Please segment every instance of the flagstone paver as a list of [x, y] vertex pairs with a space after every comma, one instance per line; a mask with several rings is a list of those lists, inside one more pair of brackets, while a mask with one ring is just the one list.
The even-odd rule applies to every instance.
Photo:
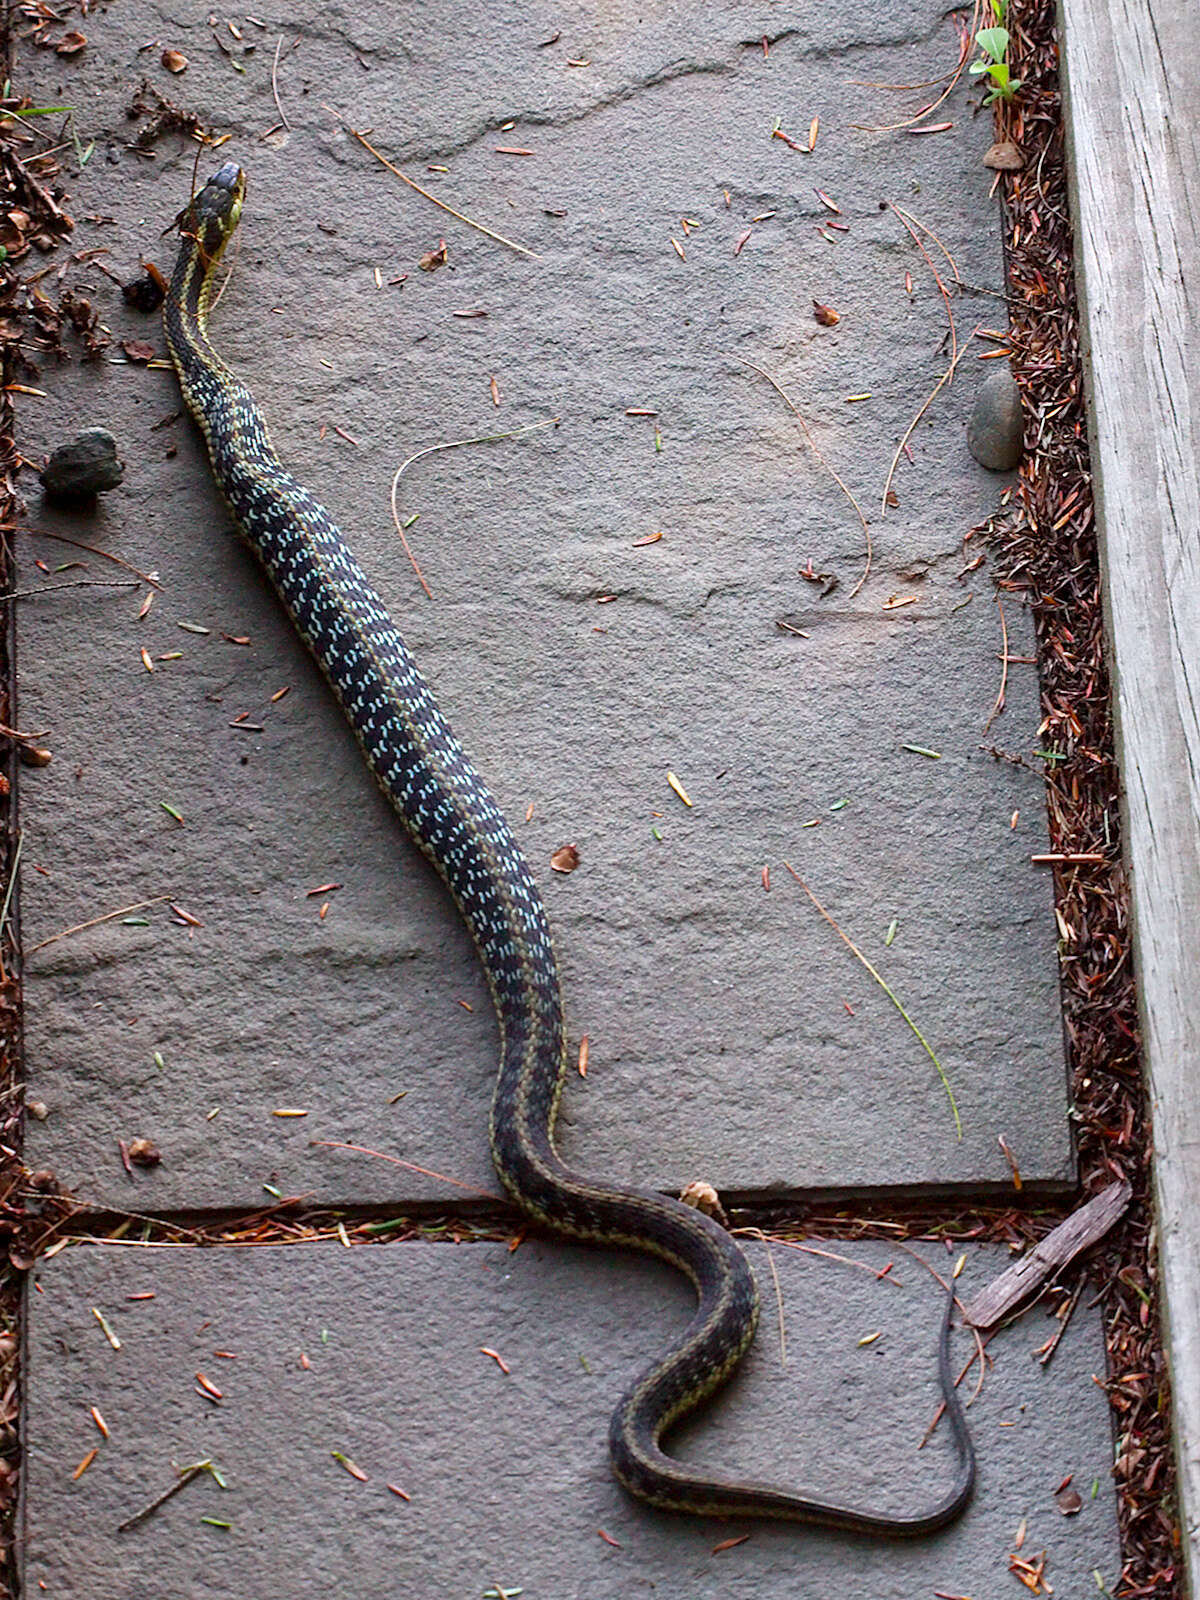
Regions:
[[[159, 237], [191, 186], [193, 146], [169, 135], [152, 163], [130, 152], [126, 106], [136, 73], [234, 133], [219, 155], [244, 162], [251, 186], [236, 270], [216, 314], [219, 344], [260, 395], [282, 453], [342, 521], [528, 850], [556, 927], [572, 1041], [590, 1037], [591, 1074], [569, 1094], [563, 1140], [585, 1165], [671, 1187], [700, 1176], [742, 1194], [1008, 1188], [1003, 1135], [1032, 1189], [1071, 1182], [1054, 936], [1040, 775], [988, 754], [1032, 755], [1038, 716], [1029, 627], [1014, 601], [1003, 612], [967, 538], [1003, 485], [969, 457], [964, 426], [984, 374], [972, 327], [1003, 323], [996, 299], [966, 291], [954, 301], [964, 360], [915, 431], [886, 519], [878, 513], [889, 457], [949, 360], [942, 298], [891, 201], [934, 228], [966, 283], [996, 293], [1003, 283], [998, 217], [965, 89], [948, 100], [943, 134], [861, 133], [851, 125], [898, 121], [912, 101], [859, 83], [931, 78], [958, 49], [939, 6], [748, 6], [528, 10], [495, 28], [470, 9], [301, 12], [289, 25], [277, 83], [293, 128], [272, 134], [271, 28], [237, 75], [204, 26], [135, 1], [91, 19], [85, 56], [33, 64], [45, 96], [70, 104], [97, 153], [70, 184], [80, 247], [103, 245], [122, 277], [146, 254], [168, 267], [174, 244]], [[144, 590], [70, 588], [21, 608], [21, 724], [48, 729], [55, 762], [23, 780], [28, 1081], [50, 1116], [31, 1125], [27, 1153], [93, 1204], [147, 1209], [255, 1204], [271, 1188], [360, 1204], [459, 1196], [442, 1181], [312, 1142], [353, 1142], [490, 1191], [484, 1120], [497, 1044], [476, 960], [438, 883], [399, 835], [321, 683], [228, 527], [170, 373], [104, 363], [45, 375], [50, 397], [22, 406], [23, 449], [36, 457], [88, 422], [112, 427], [127, 464], [125, 484], [88, 516], [34, 506], [31, 523], [111, 551], [163, 584], [141, 621]], [[939, 1054], [962, 1111], [963, 1139], [923, 1048], [783, 868], [786, 859], [881, 970]], [[423, 598], [388, 520], [391, 474], [416, 449], [554, 418], [555, 430], [422, 459], [402, 479], [399, 500], [435, 598]], [[467, 229], [391, 178], [337, 123], [327, 106], [359, 124], [446, 200], [539, 252], [533, 261]], [[874, 564], [864, 584], [864, 530], [776, 393], [737, 356], [776, 372], [870, 520]], [[115, 335], [161, 340], [93, 266], [78, 270]], [[71, 546], [23, 538], [21, 587], [40, 587]], [[162, 1167], [127, 1177], [118, 1141], [156, 1140]], [[159, 35], [190, 58], [179, 79], [138, 48]], [[148, 899], [150, 908], [44, 945], [63, 929]], [[568, 841], [579, 845], [579, 870], [560, 878], [548, 861]], [[1005, 711], [989, 724], [1001, 677], [1002, 620], [1010, 652]], [[443, 236], [449, 260], [429, 274], [415, 264]], [[92, 579], [128, 574], [88, 555]], [[814, 299], [841, 316], [819, 327]]]
[[[994, 1365], [970, 1414], [979, 1454], [979, 1493], [963, 1520], [932, 1539], [881, 1543], [786, 1526], [669, 1517], [629, 1502], [607, 1472], [606, 1419], [621, 1388], [685, 1319], [690, 1292], [665, 1268], [631, 1257], [527, 1242], [513, 1255], [504, 1244], [412, 1244], [346, 1250], [340, 1244], [213, 1251], [102, 1246], [71, 1249], [40, 1265], [29, 1301], [25, 1571], [27, 1592], [147, 1600], [169, 1595], [312, 1597], [351, 1592], [365, 1600], [470, 1600], [498, 1584], [528, 1600], [708, 1599], [909, 1600], [935, 1592], [992, 1596], [1016, 1590], [1009, 1553], [1035, 1563], [1043, 1552], [1056, 1600], [1085, 1600], [1115, 1586], [1119, 1567], [1112, 1496], [1106, 1489], [1112, 1449], [1106, 1400], [1091, 1378], [1104, 1362], [1099, 1312], [1077, 1312], [1048, 1369], [1030, 1357], [1057, 1324], [1037, 1312], [990, 1342]], [[763, 1327], [745, 1372], [680, 1444], [681, 1453], [725, 1469], [802, 1484], [812, 1492], [907, 1510], [936, 1501], [953, 1475], [945, 1429], [916, 1454], [937, 1399], [934, 1353], [943, 1292], [901, 1247], [859, 1243], [825, 1246], [879, 1270], [890, 1260], [897, 1283], [776, 1245], [771, 1251], [786, 1311], [787, 1365], [782, 1367], [772, 1279], [761, 1245], [750, 1250], [765, 1297]], [[116, 1526], [170, 1485], [176, 1467], [210, 1457], [229, 1487], [201, 1478], [127, 1533]], [[1004, 1264], [1006, 1250], [972, 1250], [961, 1284], [969, 1292]], [[1054, 1496], [1068, 1476], [1083, 1505], [1064, 1516]], [[92, 1310], [99, 1308], [122, 1345], [111, 1349]], [[945, 1271], [956, 1259], [939, 1249], [929, 1258]], [[966, 1360], [970, 1341], [958, 1334], [954, 1361]], [[72, 1474], [91, 1449], [98, 1453], [78, 1480]], [[88, 1409], [95, 1406], [109, 1430], [103, 1439]]]

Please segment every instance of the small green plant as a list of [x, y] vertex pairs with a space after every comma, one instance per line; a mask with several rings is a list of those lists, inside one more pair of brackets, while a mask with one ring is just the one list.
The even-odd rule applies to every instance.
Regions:
[[[976, 36], [976, 45], [983, 53], [983, 58], [972, 62], [969, 71], [972, 77], [987, 76], [990, 80], [984, 100], [984, 105], [991, 105], [997, 100], [1012, 100], [1023, 81], [1011, 78], [1006, 58], [1010, 41], [1010, 33], [1002, 25], [980, 30]], [[1003, 16], [1004, 0], [997, 6], [993, 0], [993, 8], [998, 16]]]

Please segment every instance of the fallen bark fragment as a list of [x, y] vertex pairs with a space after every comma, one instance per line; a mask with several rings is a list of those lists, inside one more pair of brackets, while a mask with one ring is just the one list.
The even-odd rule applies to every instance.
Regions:
[[1132, 1194], [1131, 1185], [1117, 1180], [1074, 1212], [1029, 1252], [978, 1293], [965, 1308], [963, 1315], [969, 1324], [982, 1329], [990, 1328], [1010, 1309], [1024, 1299], [1053, 1273], [1107, 1233], [1125, 1212]]

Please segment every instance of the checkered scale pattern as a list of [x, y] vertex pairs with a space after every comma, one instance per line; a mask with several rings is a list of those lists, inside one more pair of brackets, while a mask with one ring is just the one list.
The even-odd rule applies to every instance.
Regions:
[[186, 402], [205, 436], [216, 483], [340, 702], [374, 775], [411, 835], [442, 875], [477, 945], [499, 1018], [503, 1046], [491, 1117], [491, 1147], [498, 1173], [515, 1202], [547, 1227], [575, 1238], [622, 1244], [657, 1255], [685, 1273], [697, 1288], [697, 1313], [676, 1343], [629, 1387], [612, 1418], [609, 1449], [616, 1474], [631, 1492], [655, 1505], [692, 1512], [789, 1518], [857, 1531], [897, 1535], [929, 1532], [957, 1515], [971, 1493], [973, 1461], [961, 1410], [948, 1371], [948, 1314], [939, 1351], [939, 1373], [961, 1462], [955, 1487], [932, 1512], [899, 1518], [816, 1501], [787, 1490], [700, 1473], [675, 1461], [660, 1447], [663, 1434], [729, 1377], [753, 1339], [758, 1313], [757, 1287], [744, 1255], [726, 1230], [701, 1212], [654, 1192], [587, 1177], [566, 1166], [554, 1146], [553, 1129], [566, 1061], [560, 990], [551, 936], [540, 894], [505, 819], [452, 732], [390, 617], [325, 509], [281, 466], [252, 393], [225, 366], [206, 337], [206, 316], [212, 273], [240, 218], [245, 184], [240, 168], [229, 162], [196, 196], [178, 219], [183, 241], [163, 312], [167, 339]]

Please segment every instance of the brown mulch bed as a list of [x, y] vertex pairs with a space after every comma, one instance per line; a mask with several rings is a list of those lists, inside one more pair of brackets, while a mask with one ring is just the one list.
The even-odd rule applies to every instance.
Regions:
[[1013, 366], [1026, 408], [1027, 459], [1021, 471], [1015, 516], [988, 536], [998, 582], [1027, 596], [1037, 625], [1043, 713], [1041, 744], [1055, 755], [1046, 764], [1047, 803], [1054, 851], [1074, 855], [1096, 853], [1101, 861], [1057, 868], [1060, 963], [1081, 1176], [1085, 1195], [1122, 1176], [1134, 1186], [1134, 1201], [1122, 1225], [1092, 1255], [1089, 1272], [1103, 1295], [1124, 1562], [1118, 1595], [1167, 1598], [1182, 1593], [1183, 1573], [1175, 1512], [1168, 1381], [1161, 1342], [1151, 1177], [1151, 1133], [1142, 1080], [1126, 874], [1121, 855], [1121, 820], [1088, 444], [1053, 6], [1044, 0], [1012, 0], [1007, 13], [1013, 74], [1023, 82], [1016, 103], [997, 120], [1024, 155], [1025, 167], [1004, 179]]
[[[1134, 1200], [1124, 1222], [1087, 1257], [1086, 1273], [1104, 1309], [1124, 1566], [1115, 1594], [1126, 1600], [1180, 1596], [1183, 1576], [1175, 1519], [1168, 1395], [1159, 1330], [1150, 1181], [1150, 1134], [1140, 1075], [1136, 1006], [1091, 488], [1051, 0], [1010, 0], [1011, 69], [1024, 82], [1017, 101], [999, 114], [999, 135], [1019, 145], [1026, 165], [1000, 179], [1006, 207], [1012, 360], [1027, 410], [1027, 455], [1009, 513], [982, 531], [1000, 585], [1029, 601], [1038, 630], [1047, 798], [1054, 851], [1102, 859], [1057, 870], [1063, 995], [1084, 1198], [1119, 1176], [1133, 1184]], [[41, 271], [71, 231], [54, 157], [27, 161], [41, 146], [33, 133], [0, 109], [0, 186], [8, 230], [0, 273], [0, 331], [4, 384], [36, 382], [34, 365], [62, 358], [68, 347], [87, 357], [87, 315]], [[12, 917], [0, 931], [0, 1235], [8, 1249], [0, 1289], [0, 1516], [11, 1529], [18, 1472], [17, 1325], [22, 1274], [36, 1252], [80, 1229], [81, 1221], [47, 1175], [25, 1173], [19, 1159], [20, 1056], [12, 977], [17, 959]], [[846, 1206], [821, 1209], [802, 1218], [806, 1235], [985, 1238], [1023, 1245], [1047, 1233], [1062, 1213], [1025, 1209], [1015, 1195], [1012, 1207], [902, 1215]], [[431, 1225], [385, 1218], [342, 1220], [283, 1205], [231, 1223], [146, 1225], [144, 1237], [252, 1243], [337, 1234], [341, 1226], [355, 1242], [402, 1240]], [[19, 512], [10, 390], [0, 390], [0, 524], [5, 582], [12, 575], [9, 536]], [[8, 620], [0, 633], [0, 723], [12, 728]], [[446, 1237], [504, 1233], [503, 1217], [486, 1227], [451, 1218], [439, 1226]], [[0, 880], [6, 886], [12, 866], [15, 823], [7, 806]], [[95, 1232], [142, 1230], [142, 1222], [103, 1223], [92, 1217], [85, 1226]], [[0, 1574], [0, 1600], [16, 1593], [12, 1564]], [[0, 761], [0, 803], [10, 794], [11, 775]], [[996, 759], [1030, 760], [996, 743]], [[1002, 719], [988, 737], [1003, 740]]]

